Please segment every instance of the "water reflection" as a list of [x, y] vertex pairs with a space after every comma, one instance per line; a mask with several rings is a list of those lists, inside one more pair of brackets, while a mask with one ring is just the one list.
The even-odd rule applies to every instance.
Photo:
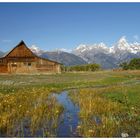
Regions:
[[60, 104], [62, 104], [64, 108], [64, 111], [60, 117], [59, 124], [57, 131], [57, 137], [79, 137], [76, 131], [77, 125], [78, 127], [79, 117], [78, 115], [79, 111], [79, 107], [72, 102], [68, 95], [68, 93], [69, 92], [65, 91], [60, 94], [53, 94], [53, 96], [55, 96]]

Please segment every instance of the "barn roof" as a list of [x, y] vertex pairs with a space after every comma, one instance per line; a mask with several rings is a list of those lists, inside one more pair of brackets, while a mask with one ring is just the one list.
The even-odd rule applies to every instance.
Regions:
[[8, 56], [11, 52], [21, 45], [23, 45], [34, 55], [35, 55], [27, 46], [23, 40], [21, 40], [13, 49], [6, 53], [3, 57], [4, 57]]
[[12, 50], [7, 53], [2, 57], [0, 58], [5, 58], [7, 56], [14, 50], [18, 47], [18, 46], [23, 45], [36, 57], [46, 60], [56, 63], [61, 64], [61, 63], [51, 60], [44, 58], [43, 58], [39, 56], [38, 56], [31, 51], [27, 46], [23, 40], [21, 40]]

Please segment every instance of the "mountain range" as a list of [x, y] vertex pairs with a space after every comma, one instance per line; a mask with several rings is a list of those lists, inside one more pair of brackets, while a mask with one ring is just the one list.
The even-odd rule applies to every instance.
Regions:
[[140, 57], [140, 43], [136, 42], [132, 43], [129, 43], [124, 36], [122, 37], [121, 37], [117, 43], [111, 47], [108, 46], [103, 43], [96, 44], [90, 45], [86, 45], [84, 44], [80, 45], [72, 51], [72, 53], [82, 58], [88, 63], [96, 63], [101, 64], [102, 68], [109, 69], [115, 68], [119, 67], [119, 64], [123, 62], [126, 62], [133, 58], [137, 58]]
[[32, 52], [39, 56], [41, 56], [41, 57], [56, 61], [61, 63], [65, 65], [65, 66], [69, 66], [76, 65], [86, 64], [87, 62], [80, 57], [75, 55], [71, 53], [66, 52], [59, 50], [54, 51], [50, 52], [41, 50], [37, 47], [33, 45], [30, 49], [32, 50]]
[[130, 43], [127, 41], [125, 36], [123, 36], [112, 46], [110, 47], [108, 46], [104, 43], [95, 44], [91, 45], [82, 44], [77, 47], [71, 51], [71, 53], [66, 52], [59, 50], [52, 52], [41, 51], [40, 49], [33, 47], [32, 46], [31, 50], [38, 55], [57, 61], [64, 64], [65, 65], [69, 66], [70, 65], [74, 65], [90, 63], [97, 63], [101, 65], [103, 69], [109, 69], [118, 68], [120, 63], [125, 62], [127, 62], [133, 58], [137, 58], [140, 57], [140, 43], [136, 42], [132, 43]]
[[[78, 65], [90, 63], [97, 63], [101, 65], [103, 69], [109, 69], [118, 68], [120, 63], [129, 61], [133, 58], [137, 58], [140, 57], [140, 43], [136, 42], [132, 43], [130, 43], [126, 40], [125, 36], [123, 36], [112, 46], [110, 47], [108, 46], [104, 43], [94, 44], [92, 45], [82, 44], [78, 46], [70, 52], [65, 52], [61, 50], [54, 51], [50, 52], [43, 50], [40, 49], [34, 45], [31, 47], [29, 48], [33, 51], [32, 52], [39, 56], [52, 60], [57, 61], [67, 66]], [[4, 53], [0, 51], [0, 57], [4, 55]]]

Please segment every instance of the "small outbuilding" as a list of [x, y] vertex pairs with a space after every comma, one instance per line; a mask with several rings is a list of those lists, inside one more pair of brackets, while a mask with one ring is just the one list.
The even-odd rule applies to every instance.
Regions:
[[4, 56], [0, 58], [0, 73], [61, 73], [61, 64], [55, 61], [50, 60], [48, 59], [42, 58], [36, 55], [28, 48], [24, 42], [25, 41], [22, 41], [8, 53]]

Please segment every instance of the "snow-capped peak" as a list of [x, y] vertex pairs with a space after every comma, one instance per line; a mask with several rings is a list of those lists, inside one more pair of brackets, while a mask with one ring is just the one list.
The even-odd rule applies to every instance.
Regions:
[[126, 37], [124, 36], [122, 36], [119, 40], [118, 42], [121, 43], [127, 43]]
[[130, 48], [130, 46], [128, 42], [127, 41], [125, 36], [124, 36], [122, 37], [121, 37], [115, 46], [117, 48], [121, 50], [129, 50]]
[[86, 47], [86, 45], [84, 44], [81, 44], [75, 49], [79, 50], [87, 48]]
[[30, 48], [31, 50], [37, 52], [41, 50], [36, 46], [36, 45], [32, 45]]
[[139, 52], [140, 52], [140, 43], [137, 42], [131, 43], [128, 42], [125, 36], [122, 36], [114, 46], [110, 47], [109, 47], [102, 42], [98, 44], [88, 45], [84, 44], [80, 44], [74, 51], [76, 53], [84, 53], [89, 51], [90, 53], [92, 52], [94, 54], [98, 52], [106, 53], [107, 54], [111, 54], [123, 52], [123, 53], [127, 52], [135, 54]]
[[102, 42], [98, 44], [99, 47], [107, 49], [106, 48], [108, 47]]
[[128, 43], [128, 42], [125, 37], [124, 35], [117, 43], [114, 48], [114, 50], [117, 50], [118, 49], [122, 51], [131, 53], [136, 54], [138, 52], [140, 52], [140, 44], [137, 42], [132, 43]]
[[83, 51], [90, 50], [95, 48], [106, 49], [108, 47], [102, 42], [98, 44], [89, 45], [81, 44], [74, 50], [79, 50], [83, 52]]
[[38, 55], [41, 55], [44, 51], [40, 49], [38, 49], [40, 48], [35, 45], [32, 45], [30, 48], [32, 52]]
[[87, 45], [84, 44], [80, 44], [75, 50], [81, 52], [83, 52], [88, 49]]

